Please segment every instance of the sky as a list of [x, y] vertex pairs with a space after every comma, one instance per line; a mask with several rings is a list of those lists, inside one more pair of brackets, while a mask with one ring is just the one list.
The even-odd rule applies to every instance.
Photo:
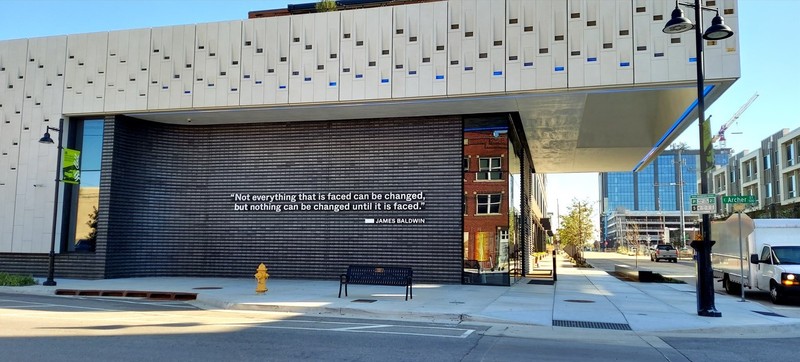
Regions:
[[[739, 0], [739, 28], [734, 36], [739, 38], [741, 77], [713, 105], [707, 106], [706, 115], [711, 115], [711, 131], [716, 133], [754, 93], [759, 92], [759, 97], [726, 132], [727, 146], [737, 151], [758, 149], [761, 141], [783, 128], [793, 130], [800, 127], [800, 118], [795, 107], [800, 101], [800, 49], [795, 18], [800, 12], [800, 0]], [[311, 0], [286, 1], [225, 0], [0, 0], [0, 40], [198, 23], [242, 19], [246, 19], [248, 11], [285, 8], [287, 3], [295, 4], [315, 2]], [[597, 173], [548, 174], [548, 209], [556, 215], [566, 215], [568, 206], [575, 200], [592, 202], [594, 210], [598, 210], [599, 187]], [[695, 148], [700, 144], [696, 120], [677, 140]]]

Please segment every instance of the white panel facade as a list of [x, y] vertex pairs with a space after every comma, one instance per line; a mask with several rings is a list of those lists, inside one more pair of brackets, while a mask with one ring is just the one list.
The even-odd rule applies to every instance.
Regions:
[[506, 91], [532, 90], [537, 88], [536, 78], [536, 56], [538, 48], [538, 38], [535, 31], [536, 17], [535, 18], [536, 3], [524, 0], [508, 0], [506, 8], [506, 60]]
[[109, 32], [69, 35], [67, 39], [67, 57], [65, 71], [64, 99], [63, 114], [99, 113], [103, 112], [105, 104], [105, 92], [107, 49]]
[[191, 108], [193, 103], [194, 70], [196, 66], [195, 61], [195, 25], [184, 25], [180, 26], [152, 28], [150, 43], [149, 78], [147, 104], [148, 110], [179, 109]]
[[567, 2], [537, 1], [534, 15], [536, 19], [535, 32], [538, 38], [538, 49], [536, 49], [536, 89], [567, 88], [567, 73], [568, 52], [567, 39]]
[[289, 87], [289, 103], [297, 103], [334, 101], [338, 100], [339, 54], [339, 27], [340, 21], [338, 12], [328, 12], [292, 16], [290, 28]]
[[[367, 9], [366, 25], [364, 37], [366, 46], [365, 53], [366, 67], [363, 73], [364, 99], [383, 99], [392, 97], [392, 85], [391, 81], [393, 68], [392, 46], [393, 36], [393, 8], [387, 7]], [[360, 59], [354, 58], [354, 63], [357, 73], [359, 70]], [[358, 79], [359, 72], [354, 77]], [[355, 97], [353, 99], [363, 99]]]
[[[740, 76], [741, 70], [740, 63], [739, 40], [739, 36], [734, 36], [727, 39], [716, 41], [704, 41], [704, 67], [705, 71], [704, 75], [706, 79], [715, 79], [736, 78]], [[734, 29], [739, 29], [738, 10], [738, 2], [733, 0], [716, 0], [715, 7], [719, 8], [719, 14], [723, 17], [725, 24]], [[703, 29], [707, 29], [710, 25], [715, 13], [704, 12], [704, 25]]]
[[116, 112], [147, 109], [149, 87], [148, 83], [149, 73], [151, 33], [150, 29], [116, 31], [109, 33], [106, 84], [105, 96], [106, 94], [105, 112]]
[[290, 21], [289, 17], [270, 17], [272, 18], [251, 19], [243, 22], [242, 72], [241, 87], [241, 105], [260, 105], [283, 104], [288, 103], [288, 79], [289, 27]]
[[[16, 222], [11, 236], [12, 252], [35, 253], [43, 253], [49, 251], [50, 229], [42, 226], [52, 224], [52, 213], [41, 213], [40, 209], [52, 210], [54, 198], [54, 181], [56, 177], [55, 163], [58, 150], [56, 144], [42, 144], [38, 142], [48, 127], [58, 127], [61, 116], [67, 36], [38, 38], [28, 41], [25, 92], [22, 114], [22, 125], [19, 146], [16, 199], [7, 204], [14, 207], [13, 218]], [[59, 131], [50, 131], [52, 138], [57, 139]]]
[[569, 65], [568, 69], [569, 87], [587, 87], [605, 85], [632, 84], [633, 80], [632, 51], [632, 38], [631, 34], [632, 18], [630, 1], [620, 0], [611, 1], [591, 0], [569, 0]]
[[[19, 171], [20, 141], [22, 134], [22, 116], [26, 70], [26, 53], [28, 44], [28, 40], [15, 40], [11, 41], [0, 42], [0, 231], [1, 235], [12, 235], [15, 221], [15, 203], [18, 185], [17, 178]], [[0, 241], [0, 252], [11, 252], [14, 245], [13, 241], [3, 237]]]
[[242, 21], [225, 22], [198, 24], [196, 28], [195, 51], [195, 75], [193, 103], [194, 108], [226, 106], [234, 106], [239, 104], [241, 68], [240, 64], [241, 54]]

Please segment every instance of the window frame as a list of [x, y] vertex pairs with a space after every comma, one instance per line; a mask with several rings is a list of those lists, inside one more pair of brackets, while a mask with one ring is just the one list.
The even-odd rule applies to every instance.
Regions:
[[[475, 215], [501, 215], [502, 208], [502, 194], [498, 193], [491, 194], [476, 194], [476, 206]], [[494, 207], [496, 208], [496, 212], [492, 212]]]
[[[478, 171], [476, 172], [475, 181], [503, 181], [502, 164], [502, 157], [478, 157]], [[483, 164], [485, 161], [489, 162], [485, 168]], [[497, 166], [493, 165], [493, 161], [497, 161]]]

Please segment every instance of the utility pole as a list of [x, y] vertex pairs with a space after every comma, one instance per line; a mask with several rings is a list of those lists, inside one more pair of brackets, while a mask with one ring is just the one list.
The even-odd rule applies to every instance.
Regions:
[[680, 222], [679, 229], [682, 247], [685, 248], [686, 246], [685, 229], [684, 206], [683, 183], [683, 178], [682, 173], [683, 163], [682, 152], [684, 148], [682, 147], [678, 149], [678, 165], [677, 176], [678, 196], [680, 216]]

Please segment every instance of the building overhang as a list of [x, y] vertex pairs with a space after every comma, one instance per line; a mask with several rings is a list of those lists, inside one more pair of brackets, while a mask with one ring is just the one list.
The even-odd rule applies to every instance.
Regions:
[[[530, 147], [536, 172], [544, 173], [599, 172], [628, 171], [644, 167], [697, 119], [696, 84], [691, 82], [642, 86], [603, 87], [574, 90], [559, 90], [462, 96], [346, 102], [297, 104], [261, 107], [242, 107], [174, 110], [159, 112], [133, 112], [125, 115], [149, 121], [175, 124], [194, 125], [370, 119], [392, 117], [411, 117], [508, 112], [518, 112], [522, 121], [526, 139]], [[712, 104], [735, 80], [707, 80], [706, 106]]]

